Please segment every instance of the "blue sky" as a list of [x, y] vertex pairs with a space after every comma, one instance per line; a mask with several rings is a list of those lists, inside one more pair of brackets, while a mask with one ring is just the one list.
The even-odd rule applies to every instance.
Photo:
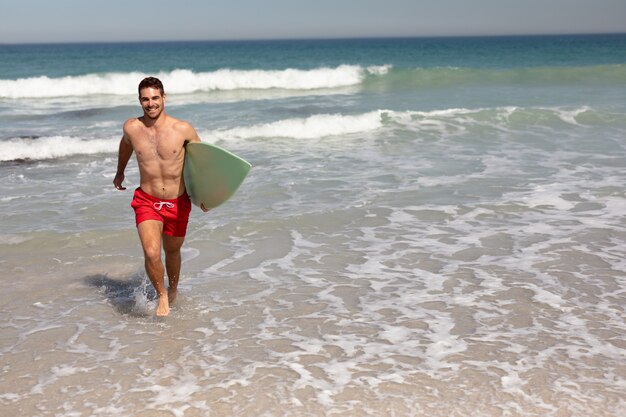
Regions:
[[0, 43], [175, 40], [261, 39], [405, 36], [436, 36], [626, 32], [626, 0], [330, 0], [157, 0], [140, 2], [133, 0], [0, 0]]

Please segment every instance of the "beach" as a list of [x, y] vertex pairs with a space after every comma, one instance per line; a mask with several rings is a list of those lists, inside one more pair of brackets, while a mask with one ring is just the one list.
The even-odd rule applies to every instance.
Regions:
[[[0, 267], [5, 290], [0, 293], [0, 407], [3, 415], [76, 417], [81, 416], [547, 416], [614, 417], [626, 413], [626, 117], [626, 35], [588, 36], [106, 44], [0, 45]], [[165, 83], [167, 113], [190, 122], [204, 141], [217, 144], [248, 160], [254, 168], [233, 198], [209, 213], [193, 209], [184, 246], [180, 296], [167, 319], [154, 317], [155, 293], [146, 277], [130, 201], [139, 180], [134, 158], [126, 171], [126, 192], [112, 187], [123, 121], [141, 115], [135, 89], [144, 75], [156, 75]]]

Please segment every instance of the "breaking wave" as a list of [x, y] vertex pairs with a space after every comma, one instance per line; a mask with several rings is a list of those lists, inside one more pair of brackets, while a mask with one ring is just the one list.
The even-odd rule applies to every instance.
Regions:
[[304, 90], [328, 89], [352, 86], [362, 83], [367, 76], [378, 76], [386, 74], [391, 67], [387, 65], [366, 67], [355, 65], [341, 65], [334, 68], [325, 67], [307, 70], [295, 69], [273, 70], [248, 70], [222, 69], [211, 72], [196, 72], [186, 69], [179, 69], [169, 72], [162, 72], [155, 74], [146, 74], [138, 72], [92, 74], [54, 78], [45, 76], [7, 80], [0, 80], [0, 97], [13, 99], [26, 98], [65, 97], [95, 95], [135, 95], [138, 81], [149, 75], [158, 76], [164, 83], [167, 93], [183, 94], [224, 90], [269, 89]]

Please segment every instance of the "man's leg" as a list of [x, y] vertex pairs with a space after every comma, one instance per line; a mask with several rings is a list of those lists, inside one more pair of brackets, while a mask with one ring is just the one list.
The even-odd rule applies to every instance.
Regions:
[[144, 254], [146, 272], [157, 293], [158, 299], [158, 305], [156, 311], [157, 316], [167, 316], [170, 310], [169, 307], [168, 295], [164, 283], [164, 271], [163, 264], [161, 260], [161, 239], [163, 223], [155, 220], [147, 220], [140, 223], [137, 227]]
[[178, 237], [163, 235], [163, 243], [165, 254], [165, 260], [169, 286], [168, 287], [168, 299], [171, 304], [175, 301], [177, 294], [177, 288], [180, 275], [181, 265], [181, 250], [185, 237]]

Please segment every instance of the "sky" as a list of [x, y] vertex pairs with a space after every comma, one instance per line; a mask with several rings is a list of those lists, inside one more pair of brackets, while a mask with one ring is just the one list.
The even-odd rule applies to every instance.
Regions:
[[626, 32], [626, 0], [310, 0], [156, 0], [148, 1], [126, 0], [0, 0], [0, 43], [98, 42], [141, 41], [273, 39], [429, 36], [463, 36]]

